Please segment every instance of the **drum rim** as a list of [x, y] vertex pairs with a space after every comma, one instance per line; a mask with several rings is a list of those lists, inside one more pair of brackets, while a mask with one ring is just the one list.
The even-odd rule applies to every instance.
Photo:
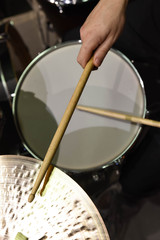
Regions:
[[[30, 62], [30, 63], [23, 72], [20, 77], [16, 87], [15, 90], [12, 107], [13, 116], [15, 124], [23, 145], [26, 149], [33, 157], [37, 159], [42, 160], [36, 153], [32, 151], [32, 150], [25, 141], [25, 139], [18, 123], [18, 120], [16, 112], [16, 106], [18, 95], [19, 90], [25, 79], [25, 78], [30, 71], [36, 64], [37, 63], [47, 55], [54, 51], [58, 50], [61, 48], [69, 46], [78, 45], [82, 43], [81, 40], [77, 40], [79, 41], [71, 41], [60, 43], [57, 44], [47, 49], [42, 52]], [[77, 173], [95, 171], [95, 170], [104, 169], [114, 164], [119, 164], [120, 161], [125, 155], [137, 139], [139, 135], [142, 130], [142, 126], [139, 126], [139, 127], [136, 133], [133, 137], [133, 138], [128, 144], [126, 148], [115, 158], [105, 163], [107, 164], [98, 165], [98, 166], [85, 169], [84, 168], [80, 169], [72, 169], [59, 166], [56, 164], [55, 166], [65, 171], [69, 171], [73, 173]], [[116, 54], [124, 60], [134, 72], [137, 77], [137, 79], [139, 82], [140, 86], [143, 96], [143, 112], [142, 116], [143, 118], [146, 116], [147, 112], [147, 107], [145, 90], [143, 81], [138, 71], [127, 56], [117, 49], [111, 48], [110, 51]]]

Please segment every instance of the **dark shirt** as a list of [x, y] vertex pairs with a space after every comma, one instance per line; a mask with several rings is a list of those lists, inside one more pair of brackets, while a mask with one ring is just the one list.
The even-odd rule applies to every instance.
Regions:
[[130, 2], [129, 2], [126, 13], [126, 23], [123, 31], [121, 35], [115, 45], [115, 47], [122, 51], [131, 58], [138, 60], [157, 63], [160, 63], [160, 12], [159, 14], [160, 6], [160, 0], [135, 0]]

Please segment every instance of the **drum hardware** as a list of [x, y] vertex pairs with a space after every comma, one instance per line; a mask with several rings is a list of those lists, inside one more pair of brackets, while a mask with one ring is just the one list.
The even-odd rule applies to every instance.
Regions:
[[17, 55], [20, 60], [21, 64], [23, 65], [23, 69], [30, 63], [31, 59], [29, 55], [28, 51], [21, 37], [15, 27], [12, 21], [8, 21], [1, 25], [0, 28], [1, 28], [0, 41], [1, 45], [0, 46], [1, 59], [0, 64], [0, 69], [1, 87], [0, 92], [1, 90], [0, 99], [2, 101], [6, 100], [8, 101], [10, 106], [12, 105], [12, 94], [14, 93], [15, 87], [17, 83], [17, 76], [16, 67], [12, 58], [13, 57], [11, 53], [13, 49], [15, 55]]
[[[39, 159], [43, 160], [53, 136], [53, 128], [56, 132], [57, 127], [66, 108], [66, 103], [69, 102], [70, 97], [76, 84], [76, 80], [80, 75], [82, 70], [76, 60], [81, 44], [80, 42], [69, 42], [60, 44], [49, 49], [40, 54], [26, 69], [19, 80], [17, 85], [13, 102], [13, 112], [16, 125], [19, 134], [25, 147], [31, 155]], [[95, 183], [91, 175], [98, 172], [105, 167], [106, 175], [109, 169], [108, 166], [115, 166], [115, 175], [117, 176], [118, 161], [123, 161], [123, 157], [128, 154], [139, 140], [142, 128], [138, 125], [115, 120], [89, 114], [81, 111], [75, 110], [70, 123], [66, 130], [55, 157], [52, 161], [53, 165], [58, 167], [69, 175], [71, 175], [79, 180], [85, 175], [89, 178], [89, 182]], [[140, 117], [144, 117], [146, 113], [146, 104], [145, 93], [143, 83], [136, 69], [124, 55], [118, 51], [111, 49], [108, 54], [103, 64], [99, 70], [92, 73], [91, 78], [87, 83], [78, 104], [89, 106], [93, 105], [94, 107], [112, 109], [119, 112], [128, 112], [132, 115], [136, 115]], [[71, 65], [73, 71], [69, 71]], [[58, 101], [59, 107], [56, 106]], [[72, 149], [71, 153], [68, 149]], [[88, 184], [86, 179], [85, 184]]]
[[[106, 182], [105, 186], [109, 186], [118, 181], [120, 174], [121, 164], [122, 166], [125, 157], [123, 156], [118, 159], [113, 163], [109, 165], [104, 167], [104, 165], [102, 169], [103, 170], [100, 170], [96, 172], [96, 171], [92, 173], [92, 177], [94, 182]], [[108, 177], [106, 176], [109, 175]]]
[[[29, 52], [28, 48], [24, 42], [21, 36], [15, 27], [13, 21], [9, 21], [5, 23], [5, 31], [8, 36], [7, 46], [10, 53], [11, 54], [12, 50], [14, 53], [19, 59], [23, 69], [24, 70], [28, 65], [31, 61], [32, 59]], [[13, 60], [12, 58], [12, 63], [14, 67], [15, 70], [16, 68], [16, 66], [14, 66], [14, 58]], [[11, 57], [13, 58], [13, 56]], [[16, 74], [18, 74], [17, 72]]]
[[2, 69], [1, 62], [0, 64], [0, 76], [2, 85], [2, 89], [4, 90], [5, 95], [8, 100], [10, 107], [12, 107], [11, 97], [9, 92], [8, 87], [5, 80], [4, 74]]
[[5, 33], [0, 33], [0, 43], [3, 43], [7, 41], [8, 39], [8, 35]]
[[148, 111], [147, 112], [148, 118], [152, 117], [153, 119], [157, 120], [156, 116], [158, 116], [156, 115], [160, 113], [160, 102], [155, 102], [157, 103], [154, 103], [149, 106], [148, 107]]
[[[114, 162], [113, 164], [103, 167], [101, 171], [100, 170], [96, 172], [96, 171], [92, 173], [92, 177], [95, 182], [104, 181], [106, 180], [106, 176], [107, 172], [109, 175], [109, 171], [107, 170], [111, 170], [110, 171], [110, 178], [114, 179], [111, 177], [111, 175], [114, 175], [114, 177], [117, 181], [120, 174], [120, 172], [121, 164], [123, 163], [122, 160], [122, 158], [124, 162], [124, 156]], [[110, 185], [116, 180], [109, 182], [109, 186]]]
[[97, 209], [92, 201], [80, 186], [75, 182], [66, 174], [57, 168], [54, 168], [54, 170], [47, 185], [42, 197], [38, 193], [35, 199], [32, 203], [28, 203], [27, 200], [30, 190], [33, 186], [34, 180], [38, 174], [42, 161], [28, 157], [13, 155], [1, 155], [0, 158], [0, 239], [3, 240], [7, 239], [9, 240], [13, 240], [17, 234], [19, 232], [30, 239], [42, 239], [43, 237], [46, 239], [75, 239], [84, 240], [88, 238], [92, 239], [109, 240], [108, 232], [100, 215]]
[[[11, 96], [15, 89], [17, 82], [16, 76], [14, 71], [7, 44], [9, 40], [9, 36], [7, 32], [6, 31], [6, 24], [4, 24], [0, 26], [1, 33], [0, 50], [0, 107], [3, 114], [3, 116], [1, 122], [1, 126], [0, 133], [1, 131], [0, 144], [0, 154], [12, 153], [9, 151], [11, 150], [13, 154], [14, 152], [15, 154], [15, 149], [17, 149], [17, 137], [19, 140], [19, 137], [16, 130], [15, 132], [15, 125], [13, 120], [12, 107], [12, 100], [13, 100], [12, 96]], [[16, 148], [13, 150], [14, 146]], [[13, 139], [14, 137], [14, 141], [12, 141]]]
[[2, 120], [3, 114], [2, 110], [0, 108], [0, 120]]
[[12, 101], [11, 94], [14, 92], [15, 88], [17, 81], [16, 83], [16, 78], [11, 61], [7, 46], [6, 47], [6, 42], [2, 42], [4, 43], [1, 43], [0, 48], [2, 50], [0, 56], [1, 54], [0, 63], [0, 81], [1, 79], [0, 86], [0, 101], [8, 101], [10, 107], [12, 107]]
[[95, 172], [92, 176], [94, 181], [96, 182], [100, 180], [101, 177], [100, 174], [96, 173]]
[[0, 139], [1, 139], [3, 132], [5, 121], [4, 115], [2, 110], [0, 107]]
[[121, 172], [121, 168], [126, 159], [123, 159], [127, 157], [125, 155], [122, 160], [118, 161], [118, 160], [115, 162], [104, 168], [93, 171], [83, 172], [74, 172], [63, 170], [63, 172], [64, 172], [71, 177], [74, 181], [78, 183], [82, 188], [91, 198], [92, 199], [96, 199], [97, 196], [112, 185], [118, 182], [120, 177]]

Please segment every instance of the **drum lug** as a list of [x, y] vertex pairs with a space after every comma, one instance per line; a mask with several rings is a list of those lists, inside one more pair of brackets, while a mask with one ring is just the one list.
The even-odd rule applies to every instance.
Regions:
[[92, 177], [95, 182], [103, 181], [105, 179], [105, 175], [104, 172], [100, 171], [99, 173], [96, 172], [92, 174]]
[[98, 182], [100, 178], [99, 175], [100, 174], [95, 173], [91, 175], [93, 176], [92, 177], [95, 182]]
[[120, 157], [116, 160], [115, 161], [115, 165], [118, 166], [122, 165], [123, 161], [124, 163], [125, 156], [124, 155]]

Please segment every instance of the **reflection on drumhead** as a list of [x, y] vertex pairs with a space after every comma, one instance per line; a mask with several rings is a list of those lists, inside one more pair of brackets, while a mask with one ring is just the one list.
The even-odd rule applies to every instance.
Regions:
[[[117, 157], [117, 153], [122, 152], [125, 146], [125, 141], [129, 132], [117, 128], [101, 127], [93, 127], [91, 128], [83, 129], [76, 131], [66, 135], [63, 140], [60, 146], [59, 155], [58, 166], [62, 168], [67, 168], [71, 170], [77, 169], [81, 170], [85, 170], [94, 169], [96, 164], [97, 166], [100, 164], [106, 166], [108, 159], [113, 159]], [[78, 151], [81, 154], [77, 154]], [[71, 149], [70, 151], [67, 149]], [[122, 144], [119, 143], [122, 142]]]
[[[57, 127], [60, 122], [63, 115], [81, 75], [82, 71], [76, 60], [80, 47], [79, 43], [68, 43], [56, 48], [50, 49], [36, 59], [28, 68], [21, 78], [16, 90], [16, 96], [14, 100], [14, 105], [15, 119], [20, 133], [26, 147], [33, 156], [43, 159]], [[138, 125], [126, 122], [75, 110], [61, 142], [57, 153], [53, 161], [55, 165], [64, 169], [83, 171], [104, 166], [118, 159], [126, 153], [138, 137], [141, 127]], [[120, 53], [111, 49], [107, 55], [101, 67], [96, 71], [92, 72], [89, 79], [79, 100], [79, 104], [94, 107], [107, 109], [112, 111], [116, 111], [141, 117], [144, 117], [146, 109], [145, 95], [142, 81], [136, 70], [127, 58]]]

